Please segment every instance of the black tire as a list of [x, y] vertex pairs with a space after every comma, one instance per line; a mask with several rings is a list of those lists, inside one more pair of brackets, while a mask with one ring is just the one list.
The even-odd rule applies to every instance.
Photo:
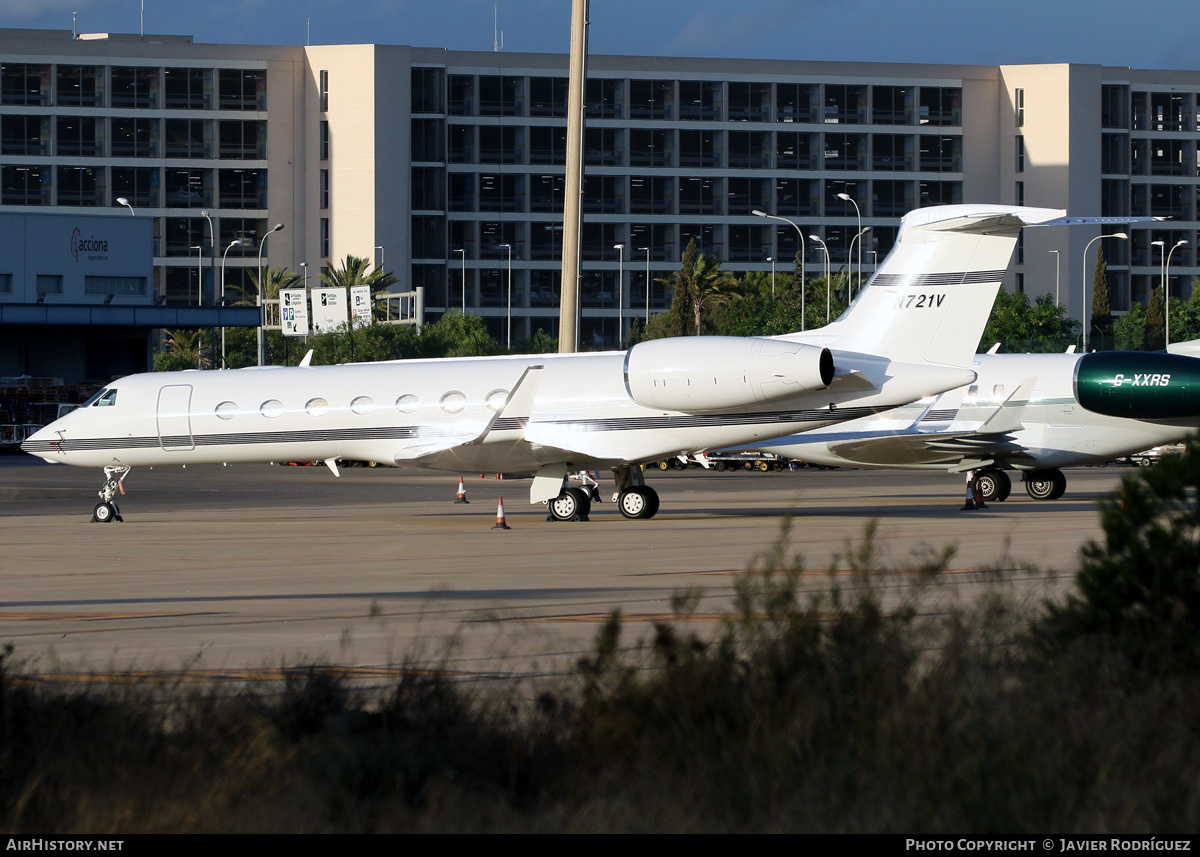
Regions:
[[766, 473], [770, 468], [770, 464], [766, 461], [760, 461], [756, 464], [758, 471]]
[[661, 471], [666, 471], [670, 469], [671, 465], [670, 461], [660, 461], [657, 465]]
[[584, 488], [575, 487], [567, 489], [568, 492], [572, 493], [576, 496], [578, 503], [578, 508], [577, 515], [579, 520], [587, 520], [590, 512], [591, 504], [591, 496], [590, 491]]
[[580, 507], [579, 495], [568, 489], [550, 501], [548, 505], [550, 515], [557, 521], [571, 521], [578, 515]]
[[100, 502], [94, 507], [93, 516], [93, 521], [101, 523], [110, 523], [117, 517], [115, 508], [111, 504], [104, 502]]
[[1138, 460], [1138, 465], [1142, 467], [1148, 467], [1153, 464], [1153, 460], [1148, 457], [1143, 457]]
[[718, 472], [724, 472], [728, 469], [726, 462], [722, 460], [717, 460], [714, 465], [714, 469]]
[[628, 519], [642, 519], [647, 517], [651, 507], [649, 498], [648, 489], [642, 486], [638, 486], [622, 490], [618, 498], [618, 506], [622, 515]]
[[659, 510], [660, 502], [658, 493], [652, 488], [648, 486], [641, 486], [646, 495], [647, 501], [647, 508], [646, 513], [642, 516], [646, 519], [653, 518]]
[[1035, 500], [1053, 500], [1061, 498], [1066, 489], [1066, 478], [1058, 469], [1048, 469], [1034, 471], [1027, 473], [1025, 479], [1025, 485], [1028, 495]]
[[978, 477], [983, 499], [987, 502], [1002, 502], [1007, 499], [1011, 491], [1011, 480], [1003, 470], [995, 469], [987, 469]]

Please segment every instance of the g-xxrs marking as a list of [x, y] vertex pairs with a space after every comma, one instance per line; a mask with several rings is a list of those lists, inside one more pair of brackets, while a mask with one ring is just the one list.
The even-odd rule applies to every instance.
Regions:
[[939, 308], [942, 304], [946, 296], [945, 292], [936, 294], [921, 294], [899, 295], [896, 299], [895, 308], [902, 309]]

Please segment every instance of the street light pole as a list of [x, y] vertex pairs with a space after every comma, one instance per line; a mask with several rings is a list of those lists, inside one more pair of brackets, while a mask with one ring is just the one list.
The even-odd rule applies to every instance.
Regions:
[[508, 252], [507, 285], [507, 306], [506, 337], [507, 341], [506, 348], [511, 350], [511, 311], [512, 289], [512, 248], [510, 244], [499, 244], [499, 248], [506, 248]]
[[[858, 279], [858, 284], [860, 292], [862, 287], [861, 276], [862, 278], [861, 267], [861, 261], [862, 237], [871, 231], [872, 227], [868, 226], [862, 228], [856, 236], [851, 241], [849, 257], [853, 254], [854, 244], [856, 240], [859, 245], [859, 251], [860, 261]], [[847, 295], [848, 303], [853, 300], [852, 288], [848, 285]]]
[[772, 287], [772, 298], [774, 301], [775, 297], [776, 273], [775, 256], [770, 256], [767, 261], [771, 262], [772, 266], [772, 275], [771, 279]]
[[[856, 211], [858, 235], [862, 235], [864, 231], [861, 218], [861, 212], [856, 200], [847, 193], [844, 192], [837, 195], [839, 199], [851, 202]], [[859, 286], [861, 290], [862, 265], [862, 247], [860, 241], [858, 259], [858, 276]], [[848, 297], [850, 292], [848, 288]]]
[[198, 270], [198, 295], [197, 306], [202, 306], [202, 256], [203, 244], [189, 248], [197, 251], [198, 263], [197, 272]]
[[[244, 240], [240, 237], [234, 239], [227, 247], [223, 253], [222, 259], [221, 278], [221, 295], [219, 306], [224, 306], [225, 292], [225, 265], [228, 252], [235, 246], [245, 246]], [[222, 325], [222, 345], [221, 356], [222, 354], [221, 368], [226, 368], [226, 328]]]
[[1164, 298], [1165, 332], [1164, 349], [1169, 345], [1169, 273], [1171, 258], [1175, 250], [1189, 243], [1186, 239], [1179, 239], [1167, 254], [1164, 266]]
[[116, 200], [119, 204], [129, 209], [131, 213], [131, 216], [136, 216], [134, 209], [127, 198], [123, 197], [118, 197]]
[[[208, 226], [210, 245], [210, 269], [215, 268], [215, 233], [212, 220], [207, 210], [201, 210], [201, 215], [207, 222]], [[202, 275], [201, 273], [200, 290], [202, 295]], [[214, 284], [214, 301], [215, 299], [215, 286]], [[203, 245], [203, 235], [201, 243]]]
[[1094, 243], [1104, 238], [1114, 238], [1125, 240], [1129, 237], [1123, 231], [1109, 235], [1099, 235], [1092, 239], [1085, 247], [1082, 260], [1083, 298], [1082, 316], [1083, 320], [1083, 352], [1087, 353], [1089, 325], [1089, 308], [1087, 298], [1087, 252]]
[[619, 250], [619, 268], [617, 288], [618, 296], [618, 326], [617, 347], [620, 348], [623, 338], [623, 256], [625, 244], [619, 243], [613, 247]]
[[1059, 292], [1060, 280], [1060, 250], [1050, 250], [1049, 253], [1053, 253], [1056, 257], [1056, 279], [1055, 302], [1056, 307], [1060, 306]]
[[752, 215], [787, 223], [797, 230], [799, 241], [799, 247], [801, 260], [799, 289], [801, 298], [802, 330], [806, 330], [805, 281], [805, 237], [798, 224], [787, 218], [768, 214], [759, 210], [753, 210]]
[[264, 293], [266, 285], [263, 275], [262, 256], [264, 247], [267, 240], [274, 233], [284, 229], [284, 223], [278, 223], [264, 235], [260, 242], [258, 254], [258, 277], [257, 300], [259, 323], [257, 334], [257, 357], [259, 366], [263, 366], [265, 362], [265, 337], [263, 308], [264, 304]]
[[824, 252], [825, 260], [825, 277], [827, 285], [827, 324], [831, 321], [831, 264], [828, 247], [822, 239], [814, 235], [810, 235], [810, 239], [819, 244]]

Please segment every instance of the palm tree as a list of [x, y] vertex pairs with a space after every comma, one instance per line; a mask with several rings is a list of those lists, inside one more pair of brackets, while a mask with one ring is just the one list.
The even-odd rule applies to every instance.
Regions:
[[730, 274], [720, 269], [721, 263], [717, 257], [703, 254], [699, 254], [696, 259], [692, 281], [693, 292], [692, 301], [694, 316], [695, 336], [701, 335], [701, 319], [703, 311], [714, 306], [732, 301], [736, 296], [734, 290], [737, 285], [735, 278]]
[[203, 331], [199, 330], [178, 329], [174, 330], [163, 329], [167, 337], [165, 343], [170, 360], [174, 363], [183, 366], [200, 368], [203, 364], [202, 351], [204, 346]]
[[[275, 268], [267, 267], [264, 271], [265, 288], [263, 292], [263, 300], [273, 300], [278, 299], [280, 290], [293, 288], [299, 285], [303, 279], [302, 275], [292, 272], [286, 268], [282, 267]], [[259, 290], [258, 273], [257, 269], [249, 269], [248, 274], [250, 282], [248, 287], [234, 287], [246, 297], [243, 303], [252, 302]]]

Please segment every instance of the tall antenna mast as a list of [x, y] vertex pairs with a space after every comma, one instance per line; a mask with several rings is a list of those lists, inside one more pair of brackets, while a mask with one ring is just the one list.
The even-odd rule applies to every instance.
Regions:
[[498, 4], [494, 4], [494, 41], [493, 48], [494, 52], [499, 52], [503, 47], [503, 32], [498, 30]]

